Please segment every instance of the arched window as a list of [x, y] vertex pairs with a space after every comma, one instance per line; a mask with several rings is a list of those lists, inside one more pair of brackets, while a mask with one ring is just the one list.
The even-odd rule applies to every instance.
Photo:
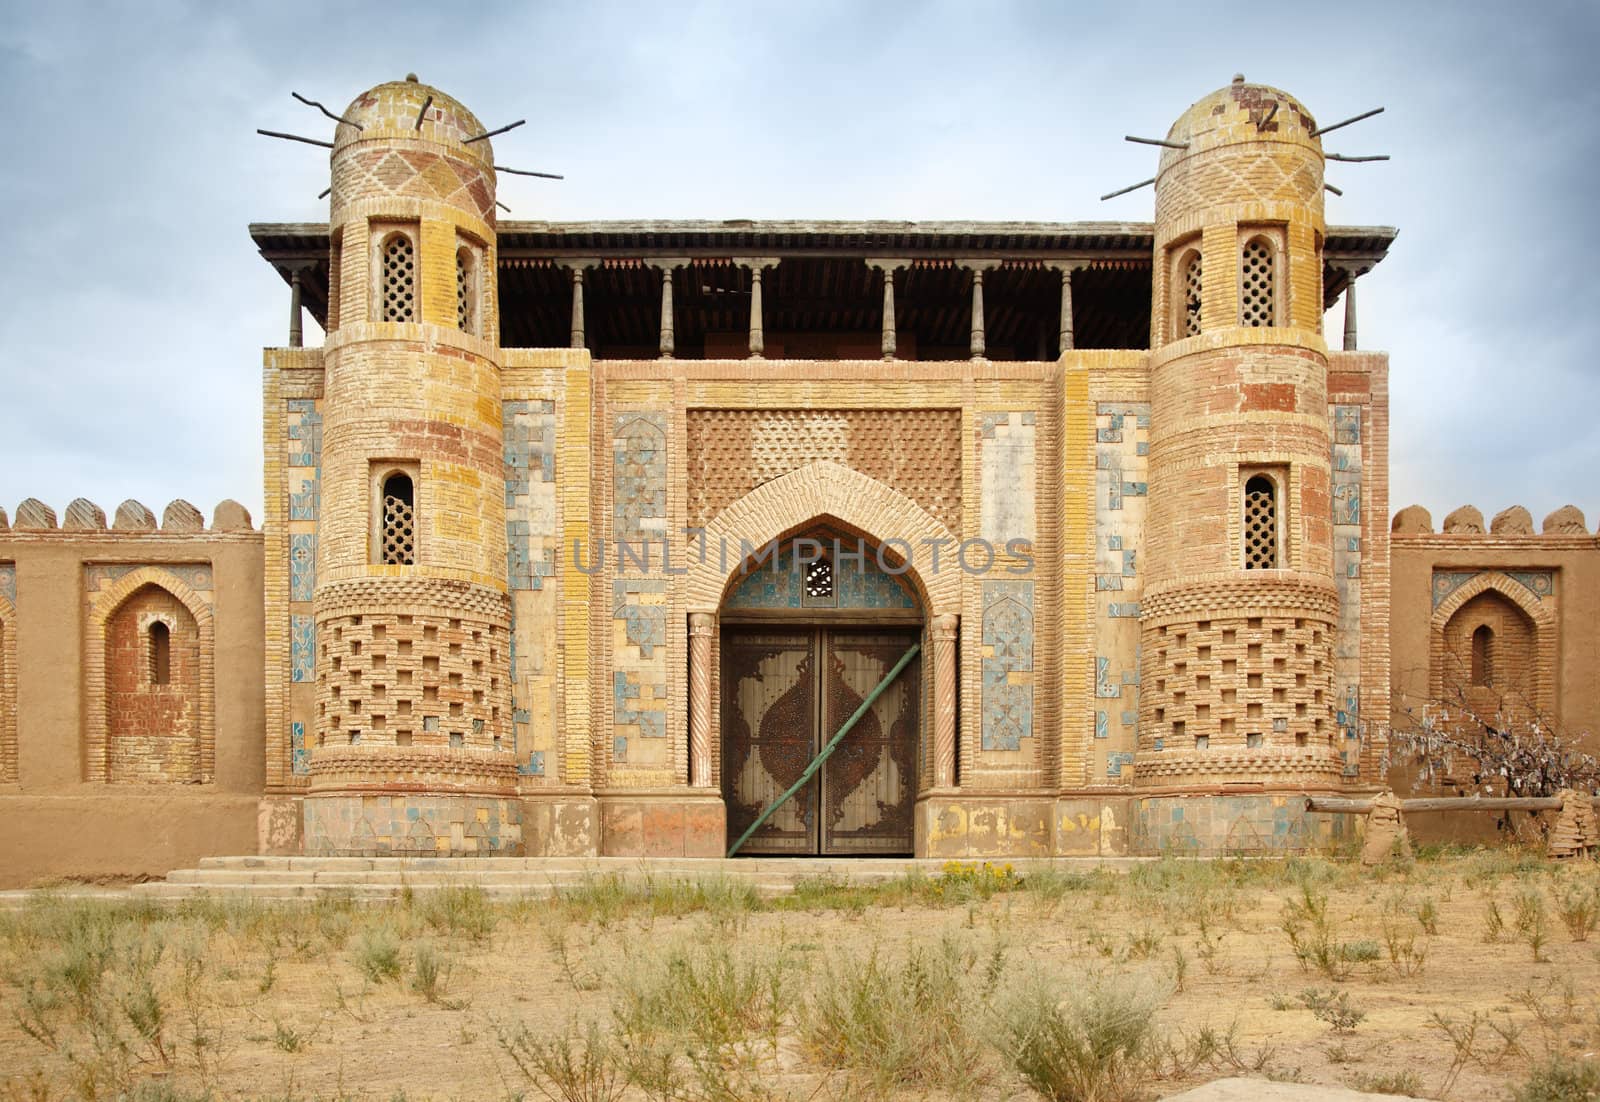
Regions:
[[411, 565], [415, 563], [414, 487], [411, 477], [402, 472], [394, 472], [384, 479], [382, 487], [382, 521], [380, 533], [381, 562], [386, 565]]
[[1268, 475], [1258, 474], [1249, 478], [1245, 485], [1243, 513], [1244, 569], [1275, 569], [1279, 566], [1276, 497], [1276, 484]]
[[1483, 624], [1474, 630], [1471, 637], [1470, 672], [1470, 685], [1487, 686], [1491, 684], [1493, 679], [1492, 650], [1493, 644], [1493, 632], [1489, 625]]
[[1181, 338], [1198, 335], [1201, 331], [1201, 312], [1203, 280], [1202, 257], [1198, 250], [1190, 250], [1179, 264], [1180, 281], [1178, 290], [1181, 297], [1182, 310], [1177, 316], [1177, 336]]
[[155, 621], [148, 627], [148, 661], [149, 681], [152, 686], [164, 686], [169, 684], [171, 676], [170, 630], [167, 624], [161, 621]]
[[381, 271], [381, 320], [391, 322], [409, 322], [415, 320], [415, 299], [416, 273], [415, 250], [411, 239], [406, 233], [396, 232], [386, 239], [382, 248]]
[[463, 245], [456, 250], [456, 278], [458, 325], [463, 332], [477, 333], [476, 306], [476, 271], [475, 258], [470, 247]]
[[1271, 326], [1276, 323], [1275, 267], [1273, 246], [1265, 236], [1255, 236], [1248, 240], [1241, 251], [1240, 270], [1240, 306], [1239, 325], [1249, 327]]

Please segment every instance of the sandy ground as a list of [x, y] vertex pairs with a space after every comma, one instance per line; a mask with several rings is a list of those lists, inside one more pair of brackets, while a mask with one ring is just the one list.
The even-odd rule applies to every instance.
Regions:
[[[668, 950], [728, 944], [791, 961], [777, 1046], [753, 1040], [754, 1065], [723, 1098], [952, 1097], [928, 1087], [873, 1088], [858, 1074], [822, 1066], [795, 1030], [807, 987], [825, 968], [877, 949], [890, 960], [948, 935], [978, 962], [1000, 959], [1005, 977], [1053, 975], [1065, 986], [1108, 974], [1139, 974], [1170, 992], [1156, 1017], [1168, 1036], [1193, 1038], [1202, 1027], [1233, 1038], [1232, 1053], [1151, 1082], [1149, 1098], [1232, 1074], [1375, 1089], [1409, 1072], [1423, 1097], [1500, 1099], [1550, 1052], [1582, 1057], [1600, 1051], [1600, 937], [1575, 942], [1554, 907], [1560, 891], [1600, 891], [1597, 869], [1506, 868], [1508, 861], [1484, 855], [1427, 862], [1379, 877], [1345, 866], [1320, 866], [1330, 944], [1353, 948], [1334, 978], [1298, 961], [1284, 923], [1304, 891], [1288, 881], [1215, 888], [1189, 882], [1144, 887], [1119, 878], [1087, 890], [1044, 891], [1030, 884], [977, 899], [902, 892], [886, 901], [835, 893], [811, 909], [780, 911], [725, 909], [655, 916], [639, 905], [599, 909], [543, 903], [493, 907], [493, 932], [478, 940], [399, 905], [320, 914], [301, 906], [264, 918], [177, 917], [156, 975], [165, 1005], [161, 1054], [130, 1030], [129, 1074], [168, 1083], [183, 1098], [210, 1089], [221, 1097], [469, 1099], [546, 1096], [524, 1076], [498, 1037], [521, 1024], [536, 1038], [550, 1038], [591, 1019], [609, 1030], [619, 990]], [[74, 1018], [70, 998], [41, 1015], [57, 1032], [46, 1042], [27, 1035], [26, 977], [59, 951], [39, 910], [0, 918], [0, 1098], [52, 1099], [88, 1096], [82, 1068], [94, 1066], [93, 1033]], [[373, 982], [359, 968], [360, 948], [377, 925], [393, 932], [399, 947], [400, 978]], [[1346, 1033], [1317, 1018], [1301, 997], [1308, 988], [1342, 992], [1363, 1017]], [[1537, 955], [1515, 927], [1517, 893], [1536, 892], [1544, 904], [1546, 937]], [[1035, 1093], [995, 1054], [992, 1076], [964, 1096], [1035, 1098]], [[412, 989], [418, 951], [432, 952], [447, 970], [433, 1001]], [[982, 1037], [999, 1034], [993, 1013], [977, 998], [964, 1012]], [[1485, 931], [1491, 899], [1507, 926], [1493, 941]], [[105, 988], [112, 1018], [126, 990], [113, 975]]]

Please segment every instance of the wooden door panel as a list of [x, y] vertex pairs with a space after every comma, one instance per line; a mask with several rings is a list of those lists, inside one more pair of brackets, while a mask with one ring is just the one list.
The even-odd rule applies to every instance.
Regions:
[[[914, 660], [883, 692], [835, 751], [822, 769], [823, 823], [822, 853], [830, 854], [894, 854], [911, 852], [917, 772], [916, 761], [920, 696], [920, 661]], [[914, 633], [830, 631], [823, 634], [824, 680], [822, 738], [831, 738], [917, 639]]]
[[[730, 840], [738, 838], [763, 811], [799, 778], [817, 748], [816, 632], [807, 630], [784, 632], [729, 632], [722, 642], [722, 679], [723, 787]], [[783, 805], [744, 845], [740, 852], [755, 854], [812, 854], [816, 852], [817, 787], [813, 782]]]

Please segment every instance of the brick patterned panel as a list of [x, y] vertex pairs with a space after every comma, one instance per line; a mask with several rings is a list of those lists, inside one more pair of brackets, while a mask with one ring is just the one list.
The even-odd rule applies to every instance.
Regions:
[[[1147, 614], [1142, 645], [1141, 705], [1138, 779], [1142, 786], [1177, 771], [1197, 781], [1222, 780], [1250, 770], [1227, 764], [1261, 758], [1263, 781], [1277, 769], [1339, 770], [1334, 741], [1333, 647], [1334, 627], [1331, 609], [1283, 608], [1259, 615], [1239, 615], [1240, 605], [1213, 598], [1205, 618], [1163, 615], [1158, 607]], [[1269, 755], [1293, 751], [1286, 763], [1267, 760]]]
[[331, 207], [338, 208], [353, 200], [387, 196], [403, 196], [423, 200], [437, 200], [474, 211], [487, 222], [494, 221], [494, 181], [482, 167], [465, 160], [425, 150], [373, 147], [336, 158], [333, 166]]
[[[200, 783], [210, 779], [203, 766], [200, 703], [201, 638], [195, 618], [173, 594], [151, 584], [131, 595], [110, 618], [106, 630], [107, 780], [113, 783], [166, 784]], [[158, 623], [167, 627], [169, 660], [166, 683], [157, 683], [151, 637]]]
[[[366, 611], [362, 614], [323, 616], [318, 623], [318, 746], [431, 746], [507, 750], [509, 687], [504, 669], [510, 634], [499, 624], [457, 616]], [[312, 750], [312, 769], [318, 771], [317, 752]]]
[[906, 495], [951, 531], [959, 531], [962, 500], [960, 410], [951, 409], [758, 410], [692, 409], [687, 412], [688, 524], [703, 527], [726, 507], [760, 485], [813, 462], [825, 459], [854, 469]]

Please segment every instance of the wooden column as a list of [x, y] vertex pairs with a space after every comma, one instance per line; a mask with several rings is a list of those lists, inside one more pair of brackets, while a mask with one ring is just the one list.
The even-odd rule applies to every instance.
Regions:
[[748, 351], [751, 358], [762, 358], [764, 354], [764, 315], [762, 295], [762, 269], [758, 266], [752, 269], [751, 314], [749, 324]]
[[288, 343], [290, 348], [299, 348], [303, 346], [302, 269], [298, 266], [290, 269], [290, 309]]
[[999, 266], [1001, 261], [989, 261], [967, 262], [963, 265], [973, 272], [971, 319], [971, 359], [976, 360], [986, 359], [986, 336], [983, 289], [984, 275], [986, 271]]
[[870, 267], [882, 272], [884, 280], [881, 347], [881, 352], [883, 360], [894, 360], [897, 354], [897, 323], [895, 299], [895, 279], [897, 270], [909, 266], [909, 261], [904, 259], [888, 259], [870, 258], [865, 261]]
[[575, 264], [570, 266], [572, 286], [572, 295], [570, 329], [570, 347], [576, 349], [586, 348], [584, 287], [585, 283], [585, 272], [583, 266]]
[[1344, 295], [1345, 305], [1343, 325], [1343, 351], [1353, 351], [1358, 350], [1356, 295], [1357, 272], [1352, 268], [1348, 273], [1348, 281]]
[[569, 269], [572, 285], [572, 293], [570, 331], [570, 347], [576, 349], [586, 348], [585, 294], [586, 270], [599, 266], [599, 260], [595, 258], [584, 258], [558, 261], [561, 266]]
[[764, 335], [763, 273], [766, 268], [776, 266], [781, 258], [765, 258], [735, 257], [734, 262], [741, 267], [748, 268], [752, 275], [748, 347], [750, 358], [763, 358], [765, 346]]
[[659, 355], [663, 358], [673, 358], [675, 349], [673, 290], [673, 277], [676, 269], [686, 264], [687, 260], [663, 260], [657, 265], [662, 273], [662, 289]]
[[711, 783], [711, 719], [712, 715], [711, 684], [712, 641], [715, 629], [713, 615], [706, 613], [690, 613], [689, 621], [689, 782], [692, 787], [709, 787]]
[[1070, 262], [1051, 262], [1048, 266], [1058, 271], [1061, 278], [1059, 341], [1059, 351], [1063, 353], [1075, 347], [1072, 280], [1074, 272], [1088, 265], [1083, 262], [1068, 261]]
[[934, 682], [933, 763], [935, 788], [949, 788], [955, 785], [957, 685], [957, 653], [958, 617], [954, 614], [939, 614], [931, 619], [929, 631], [933, 652]]

